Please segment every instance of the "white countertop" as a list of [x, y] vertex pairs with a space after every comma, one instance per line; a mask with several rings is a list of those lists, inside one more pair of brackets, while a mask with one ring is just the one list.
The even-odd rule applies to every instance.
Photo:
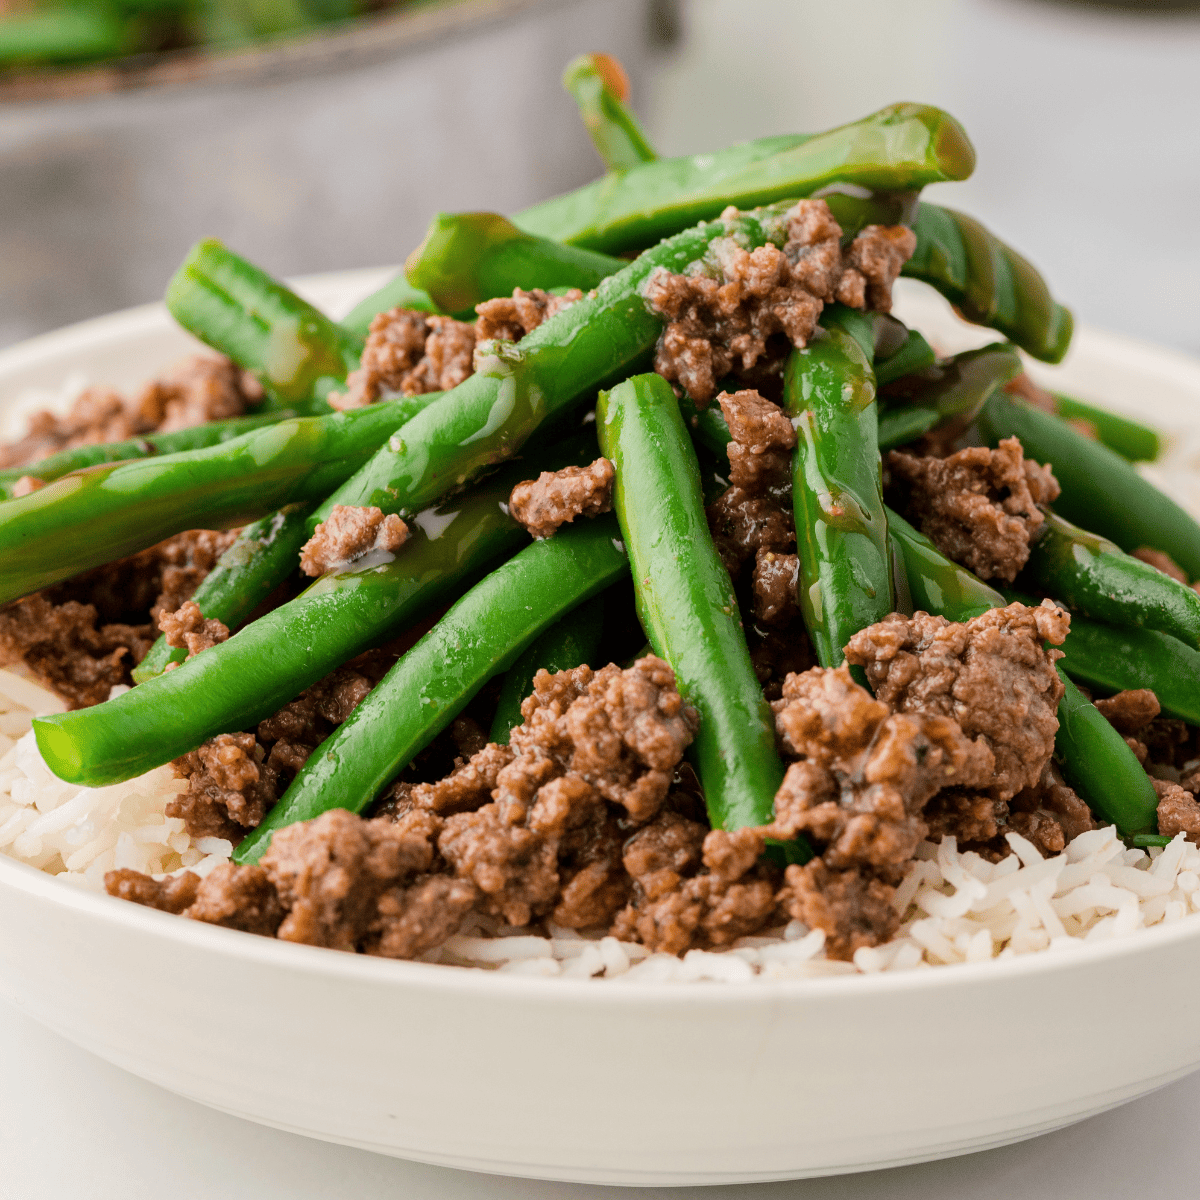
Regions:
[[[326, 1200], [347, 1195], [359, 1200], [410, 1197], [426, 1200], [650, 1200], [700, 1193], [700, 1189], [620, 1189], [490, 1177], [400, 1161], [275, 1131], [201, 1107], [107, 1065], [0, 1003], [0, 1200]], [[950, 1200], [1173, 1200], [1193, 1197], [1200, 1172], [1200, 1140], [1194, 1136], [1200, 1112], [1200, 1073], [1127, 1106], [1031, 1142], [941, 1162], [830, 1179], [703, 1189], [704, 1200]], [[1159, 1037], [1150, 1022], [1130, 1022], [1130, 1036]]]

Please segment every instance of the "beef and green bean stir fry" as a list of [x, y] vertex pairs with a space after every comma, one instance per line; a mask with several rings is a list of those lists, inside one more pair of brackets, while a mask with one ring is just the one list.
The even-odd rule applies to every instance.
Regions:
[[[1152, 430], [1033, 384], [1022, 355], [1057, 363], [1070, 344], [1073, 319], [1026, 260], [972, 218], [920, 199], [924, 185], [967, 178], [975, 154], [960, 124], [937, 108], [901, 103], [826, 133], [768, 138], [691, 159], [660, 159], [627, 104], [620, 66], [598, 54], [573, 62], [564, 80], [608, 169], [595, 183], [517, 214], [439, 214], [397, 278], [337, 323], [215, 240], [197, 244], [166, 290], [171, 314], [223, 357], [194, 360], [131, 400], [91, 388], [67, 417], [41, 416], [0, 462], [0, 650], [67, 699], [70, 710], [34, 722], [40, 754], [60, 779], [103, 788], [171, 763], [184, 781], [166, 809], [195, 837], [227, 840], [233, 857], [203, 876], [110, 870], [108, 892], [190, 918], [305, 943], [407, 959], [430, 951], [480, 912], [507, 925], [601, 930], [667, 953], [722, 946], [792, 919], [823, 932], [832, 958], [889, 940], [900, 923], [893, 895], [922, 842], [947, 837], [995, 862], [1016, 833], [1047, 855], [1103, 823], [1142, 848], [1200, 834], [1200, 527], [1133, 467], [1159, 450]], [[949, 357], [890, 313], [898, 276], [927, 283], [996, 340]]]

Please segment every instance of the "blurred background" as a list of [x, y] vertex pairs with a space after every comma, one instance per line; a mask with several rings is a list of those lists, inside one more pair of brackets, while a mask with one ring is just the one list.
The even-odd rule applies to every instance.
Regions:
[[66, 323], [156, 298], [192, 241], [214, 235], [279, 276], [399, 262], [419, 240], [433, 211], [483, 208], [509, 212], [587, 181], [601, 168], [558, 77], [567, 61], [582, 50], [606, 50], [626, 64], [636, 106], [661, 154], [694, 153], [757, 136], [837, 125], [899, 98], [938, 103], [962, 119], [980, 154], [973, 179], [933, 189], [937, 199], [972, 212], [1034, 261], [1083, 320], [1200, 353], [1200, 242], [1192, 228], [1200, 186], [1200, 4], [1184, 0], [1098, 4], [1075, 0], [376, 0], [0, 0], [0, 346]]

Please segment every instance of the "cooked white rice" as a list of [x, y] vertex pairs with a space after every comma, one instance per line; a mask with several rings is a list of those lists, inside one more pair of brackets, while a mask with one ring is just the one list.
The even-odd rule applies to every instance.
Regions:
[[[1041, 952], [1068, 953], [1085, 943], [1127, 936], [1144, 927], [1190, 918], [1200, 909], [1200, 849], [1179, 836], [1165, 848], [1127, 850], [1113, 827], [1082, 833], [1060, 855], [1047, 859], [1020, 835], [1007, 834], [1013, 853], [995, 866], [972, 852], [959, 853], [953, 838], [923, 844], [894, 901], [905, 918], [896, 938], [882, 947], [859, 950], [852, 964], [826, 959], [823, 934], [795, 921], [717, 952], [693, 950], [680, 959], [608, 937], [587, 937], [567, 928], [512, 929], [478, 916], [423, 961], [548, 977], [741, 982], [913, 969]], [[34, 714], [63, 709], [59, 699], [16, 674], [0, 670], [0, 852], [80, 886], [101, 892], [106, 871], [126, 867], [157, 875], [187, 868], [202, 875], [230, 857], [231, 843], [217, 838], [191, 839], [180, 819], [165, 817], [167, 801], [187, 787], [168, 766], [108, 788], [83, 789], [56, 779], [42, 760], [29, 725]]]

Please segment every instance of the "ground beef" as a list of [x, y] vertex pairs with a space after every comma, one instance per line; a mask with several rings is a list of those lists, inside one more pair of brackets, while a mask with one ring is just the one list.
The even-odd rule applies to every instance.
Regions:
[[771, 550], [758, 549], [753, 574], [753, 594], [752, 609], [755, 619], [766, 625], [789, 625], [800, 615], [797, 600], [799, 560], [796, 554], [779, 554]]
[[500, 771], [511, 763], [515, 757], [515, 752], [510, 746], [491, 743], [480, 748], [445, 777], [437, 782], [410, 785], [407, 796], [408, 804], [413, 807], [423, 807], [441, 816], [478, 809], [490, 799], [492, 791], [496, 788]]
[[834, 670], [817, 667], [785, 681], [782, 699], [774, 704], [777, 731], [785, 751], [801, 760], [790, 764], [776, 799], [773, 835], [786, 840], [803, 831], [821, 847], [825, 863], [833, 869], [898, 866], [909, 860], [928, 830], [921, 814], [927, 802], [944, 786], [981, 787], [991, 778], [995, 758], [984, 740], [968, 738], [953, 717], [928, 713], [895, 713], [852, 680], [846, 666]]
[[754, 626], [747, 631], [752, 665], [768, 701], [781, 699], [783, 686], [788, 675], [801, 673], [816, 665], [816, 658], [802, 621], [796, 618], [784, 629], [769, 628], [763, 631]]
[[900, 924], [900, 916], [892, 905], [895, 888], [874, 875], [869, 869], [832, 870], [819, 858], [804, 865], [789, 865], [785, 875], [786, 886], [780, 897], [780, 906], [793, 918], [826, 933], [825, 951], [830, 958], [849, 961], [858, 949], [878, 945], [894, 936]]
[[106, 701], [113, 685], [130, 685], [130, 669], [145, 656], [156, 637], [153, 622], [163, 610], [176, 610], [185, 602], [235, 537], [234, 532], [190, 531], [132, 556], [85, 573], [0, 608], [0, 667], [22, 662], [39, 681], [62, 697], [74, 709]]
[[785, 488], [790, 484], [791, 451], [796, 443], [796, 434], [791, 422], [779, 406], [763, 398], [758, 391], [749, 389], [733, 393], [722, 393], [717, 399], [729, 427], [732, 440], [728, 448], [731, 484], [751, 494], [760, 495], [772, 488]]
[[754, 559], [759, 551], [787, 553], [795, 544], [794, 520], [790, 512], [773, 499], [756, 496], [740, 488], [730, 487], [706, 508], [706, 515], [715, 546], [725, 566], [735, 579], [747, 561]]
[[514, 289], [512, 296], [495, 298], [476, 305], [477, 320], [475, 326], [475, 335], [477, 342], [494, 339], [516, 342], [567, 306], [582, 298], [583, 294], [578, 288], [569, 289], [564, 295], [552, 295], [539, 288], [526, 291], [518, 287]]
[[183, 819], [188, 832], [193, 837], [221, 837], [236, 843], [250, 829], [257, 827], [277, 797], [278, 774], [264, 759], [262, 750], [252, 733], [219, 734], [173, 762], [178, 775], [189, 780], [188, 792], [169, 800], [166, 815]]
[[1050, 469], [1024, 459], [1020, 442], [1016, 437], [1003, 440], [995, 450], [973, 446], [944, 458], [916, 457], [904, 451], [891, 451], [886, 459], [890, 476], [889, 498], [949, 557], [985, 579], [998, 578], [1010, 583], [1028, 559], [1031, 541], [1045, 520], [1037, 505], [1052, 502], [1061, 491]]
[[215, 619], [205, 619], [198, 605], [189, 599], [175, 612], [159, 612], [158, 625], [168, 645], [174, 648], [187, 648], [189, 658], [228, 639], [230, 632], [225, 624]]
[[1148, 688], [1121, 691], [1110, 698], [1094, 700], [1095, 708], [1124, 736], [1135, 736], [1160, 714], [1160, 704], [1154, 692]]
[[84, 390], [64, 418], [44, 410], [31, 417], [25, 438], [0, 448], [0, 469], [35, 462], [63, 450], [78, 446], [116, 441], [195, 426], [211, 421], [239, 416], [262, 399], [262, 389], [253, 377], [239, 370], [229, 359], [197, 355], [178, 364], [159, 380], [146, 385], [136, 397], [127, 401], [111, 389], [96, 387]]
[[356, 559], [375, 551], [393, 554], [405, 543], [409, 529], [400, 517], [394, 514], [385, 515], [378, 507], [335, 505], [328, 518], [317, 526], [312, 536], [301, 549], [300, 568], [308, 576], [319, 576], [328, 571], [343, 568]]
[[194, 872], [186, 871], [174, 876], [168, 875], [160, 881], [135, 870], [125, 868], [109, 871], [105, 877], [105, 888], [110, 895], [173, 914], [183, 913], [195, 900], [200, 880]]
[[656, 351], [655, 369], [666, 378], [679, 384], [697, 404], [706, 404], [715, 394], [717, 382], [733, 370], [750, 371], [766, 355], [768, 339], [781, 334], [793, 345], [803, 347], [811, 335], [825, 303], [835, 299], [853, 306], [889, 311], [892, 283], [915, 248], [915, 235], [905, 227], [868, 226], [843, 253], [840, 242], [842, 232], [824, 200], [800, 200], [787, 216], [787, 240], [782, 250], [770, 243], [749, 252], [730, 238], [717, 238], [710, 246], [705, 267], [691, 274], [675, 274], [659, 267], [648, 278], [643, 295], [649, 308], [667, 321]]
[[926, 713], [953, 717], [968, 737], [985, 741], [995, 755], [995, 775], [986, 791], [1004, 801], [1037, 783], [1052, 753], [1058, 722], [1055, 709], [1065, 690], [1053, 665], [1061, 653], [1043, 648], [1043, 641], [1060, 646], [1069, 631], [1069, 615], [1047, 599], [1037, 609], [1018, 604], [991, 610], [963, 624], [919, 612], [910, 618], [896, 613], [854, 635], [846, 647], [846, 661], [863, 667], [878, 699], [901, 713]]
[[1151, 779], [1159, 798], [1157, 810], [1158, 831], [1171, 837], [1183, 831], [1189, 842], [1200, 844], [1200, 805], [1194, 795], [1178, 784], [1166, 780]]
[[328, 403], [341, 410], [362, 407], [396, 394], [415, 395], [451, 389], [464, 381], [473, 371], [472, 359], [475, 345], [475, 329], [473, 325], [442, 316], [434, 316], [414, 310], [397, 307], [375, 316], [371, 322], [359, 368], [348, 375], [346, 393], [330, 395]]
[[17, 479], [13, 485], [11, 494], [14, 499], [29, 495], [45, 486], [45, 481], [32, 475], [23, 475]]
[[275, 935], [284, 917], [284, 910], [275, 887], [265, 870], [258, 865], [240, 865], [229, 862], [218, 865], [201, 881], [194, 902], [183, 912], [186, 917], [207, 923], [270, 937]]
[[1047, 763], [1037, 784], [1021, 791], [1009, 801], [1008, 828], [1027, 838], [1046, 856], [1059, 853], [1071, 839], [1098, 826], [1086, 803], [1064, 781], [1053, 761]]
[[543, 471], [536, 479], [521, 482], [513, 488], [509, 501], [509, 513], [537, 539], [550, 537], [562, 524], [572, 522], [578, 516], [592, 517], [610, 511], [614, 476], [613, 464], [601, 456], [587, 467], [569, 466], [553, 472]]

